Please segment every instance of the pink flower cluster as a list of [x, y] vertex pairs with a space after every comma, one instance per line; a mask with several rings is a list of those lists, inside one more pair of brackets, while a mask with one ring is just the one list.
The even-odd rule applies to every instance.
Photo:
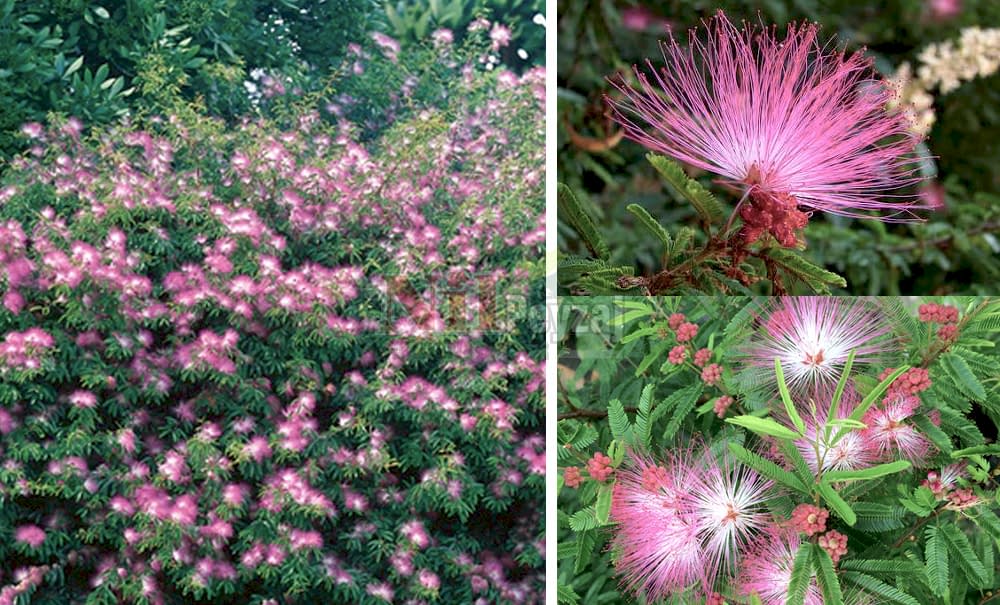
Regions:
[[4, 367], [0, 367], [0, 375], [12, 369], [28, 371], [37, 371], [41, 369], [44, 360], [55, 345], [55, 341], [49, 333], [39, 328], [30, 328], [22, 332], [8, 332], [0, 344], [0, 361]]
[[203, 330], [194, 342], [182, 346], [177, 349], [177, 362], [181, 368], [188, 370], [200, 370], [210, 368], [226, 374], [233, 374], [236, 370], [236, 364], [233, 359], [237, 346], [239, 336], [235, 330], [227, 330], [221, 335], [208, 330]]
[[[235, 127], [167, 115], [83, 135], [78, 120], [54, 127], [27, 126], [36, 150], [12, 161], [0, 187], [0, 324], [18, 327], [0, 332], [0, 381], [21, 381], [26, 374], [45, 389], [0, 409], [0, 465], [14, 477], [9, 487], [15, 548], [22, 552], [57, 550], [67, 574], [119, 594], [139, 591], [152, 604], [226, 597], [248, 601], [250, 585], [279, 596], [292, 589], [286, 569], [309, 569], [311, 584], [332, 589], [331, 602], [348, 602], [364, 594], [390, 602], [450, 601], [472, 589], [475, 602], [541, 603], [543, 547], [538, 538], [545, 469], [542, 337], [526, 328], [522, 311], [540, 294], [535, 273], [544, 243], [543, 71], [481, 73], [475, 65], [457, 65], [442, 107], [413, 107], [420, 74], [408, 76], [379, 125], [393, 124], [377, 142], [361, 142], [365, 125], [347, 121], [364, 99], [331, 98], [327, 114], [295, 110], [283, 131], [267, 120], [248, 118]], [[349, 49], [348, 74], [408, 60], [399, 41], [376, 34], [369, 49]], [[483, 546], [454, 547], [453, 535], [473, 535], [484, 506], [496, 515], [516, 505], [530, 510], [474, 536]], [[34, 567], [0, 593], [2, 604], [40, 583]], [[499, 49], [510, 42], [510, 29], [487, 21], [481, 34]], [[87, 456], [60, 455], [67, 433], [86, 442]], [[372, 563], [370, 545], [377, 541], [396, 556], [392, 566]], [[293, 92], [278, 73], [262, 81], [267, 96]], [[28, 504], [43, 491], [54, 511], [38, 521]], [[54, 201], [22, 218], [23, 201], [38, 194]], [[21, 444], [41, 453], [30, 466], [10, 456]], [[443, 32], [436, 36], [445, 62], [459, 58]], [[83, 529], [102, 534], [98, 541], [80, 542]]]
[[611, 518], [617, 524], [613, 547], [622, 550], [616, 564], [628, 589], [653, 601], [698, 582], [707, 590], [719, 575], [738, 567], [750, 544], [767, 527], [768, 517], [764, 505], [769, 498], [771, 483], [750, 470], [727, 459], [720, 461], [707, 451], [689, 452], [674, 452], [662, 465], [648, 458], [636, 456], [619, 472], [612, 499]]

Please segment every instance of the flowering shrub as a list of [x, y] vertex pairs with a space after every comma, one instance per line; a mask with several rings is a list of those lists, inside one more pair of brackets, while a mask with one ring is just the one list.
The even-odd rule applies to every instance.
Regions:
[[[207, 119], [174, 116], [86, 132], [76, 119], [25, 128], [31, 149], [11, 165], [0, 190], [0, 603], [307, 603], [541, 603], [544, 475], [542, 333], [527, 311], [541, 296], [543, 221], [542, 71], [485, 73], [459, 64], [446, 98], [399, 113], [369, 145], [358, 143], [359, 126], [342, 118], [331, 128], [316, 112], [289, 104], [286, 129], [265, 120], [245, 120], [234, 129]], [[372, 71], [391, 61], [374, 49], [360, 49]]]
[[1000, 157], [994, 135], [1000, 114], [998, 5], [987, 0], [918, 0], [891, 3], [849, 0], [810, 3], [776, 0], [752, 4], [723, 0], [710, 3], [680, 0], [668, 6], [650, 1], [594, 9], [586, 2], [563, 2], [558, 27], [578, 34], [559, 38], [559, 181], [564, 185], [560, 201], [560, 286], [564, 294], [794, 294], [993, 294], [993, 276], [1000, 268], [1000, 182], [991, 168]]
[[[1000, 417], [1000, 359], [993, 350], [1000, 339], [1000, 302], [995, 299], [938, 299], [908, 306], [896, 299], [801, 298], [767, 299], [689, 297], [636, 299], [564, 298], [559, 321], [568, 327], [561, 344], [559, 421], [560, 603], [762, 603], [766, 605], [902, 603], [987, 602], [1000, 579], [994, 560], [1000, 545], [996, 440]], [[719, 374], [708, 378], [693, 358], [708, 350]], [[682, 327], [695, 325], [696, 334], [679, 345]], [[947, 339], [939, 335], [942, 324], [955, 328]]]

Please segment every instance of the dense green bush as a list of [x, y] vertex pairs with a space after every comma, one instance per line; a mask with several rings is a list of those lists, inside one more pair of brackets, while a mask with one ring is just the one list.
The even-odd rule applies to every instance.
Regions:
[[[276, 84], [260, 101], [270, 104], [274, 118], [242, 118], [234, 127], [189, 110], [107, 126], [68, 119], [24, 127], [28, 151], [13, 160], [0, 186], [0, 603], [67, 603], [541, 603], [543, 599], [543, 324], [531, 311], [543, 300], [543, 70], [486, 72], [462, 49], [438, 47], [439, 67], [430, 73], [409, 65], [405, 79], [386, 78], [366, 97], [367, 87], [404, 67], [385, 38], [348, 51], [349, 75], [331, 80], [330, 90], [352, 91], [353, 97], [297, 96]], [[353, 119], [384, 101], [389, 109], [374, 129]], [[432, 93], [408, 94], [424, 81]]]
[[49, 110], [76, 116], [90, 125], [108, 122], [126, 113], [172, 111], [180, 100], [198, 100], [209, 114], [231, 119], [252, 108], [244, 85], [256, 70], [280, 73], [285, 77], [307, 74], [323, 76], [343, 60], [348, 43], [363, 40], [378, 22], [379, 4], [373, 0], [259, 0], [235, 2], [227, 0], [165, 2], [161, 0], [98, 3], [81, 0], [4, 0], [0, 5], [0, 100], [5, 108], [0, 119], [0, 152], [7, 156], [17, 147], [13, 137], [23, 122], [43, 120]]

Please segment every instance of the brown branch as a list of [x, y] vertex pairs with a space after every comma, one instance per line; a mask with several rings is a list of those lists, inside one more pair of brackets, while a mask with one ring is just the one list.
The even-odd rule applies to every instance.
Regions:
[[921, 528], [933, 519], [937, 519], [944, 507], [938, 508], [930, 515], [921, 519], [905, 534], [890, 547], [894, 550], [900, 547]]
[[[608, 413], [606, 409], [602, 410], [584, 409], [577, 409], [573, 411], [561, 413], [557, 416], [557, 420], [560, 420], [574, 418], [602, 418], [606, 417]], [[635, 413], [639, 410], [634, 407], [625, 407], [625, 411], [631, 413]]]

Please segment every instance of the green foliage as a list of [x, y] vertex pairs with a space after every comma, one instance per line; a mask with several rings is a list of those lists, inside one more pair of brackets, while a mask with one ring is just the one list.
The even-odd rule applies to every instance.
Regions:
[[0, 154], [8, 156], [21, 145], [16, 132], [27, 121], [43, 121], [49, 111], [75, 116], [88, 124], [107, 123], [127, 113], [167, 112], [188, 101], [197, 101], [209, 115], [232, 119], [253, 109], [243, 83], [259, 70], [305, 81], [321, 77], [344, 60], [347, 43], [363, 41], [377, 23], [377, 0], [348, 0], [328, 2], [297, 0], [182, 0], [175, 2], [144, 0], [96, 4], [75, 0], [0, 1], [0, 101], [5, 109], [0, 116]]
[[[520, 69], [530, 65], [544, 64], [545, 48], [545, 29], [535, 22], [536, 15], [545, 15], [545, 2], [540, 0], [386, 0], [384, 4], [385, 17], [390, 34], [404, 41], [415, 42], [426, 40], [436, 29], [448, 29], [459, 41], [472, 23], [478, 18], [483, 17], [499, 23], [511, 30], [511, 42], [499, 50], [500, 59], [504, 64]], [[523, 51], [524, 57], [519, 56], [518, 51]]]
[[640, 204], [630, 203], [625, 208], [642, 229], [656, 239], [661, 249], [656, 274], [646, 277], [632, 278], [634, 266], [609, 264], [619, 251], [612, 251], [586, 204], [565, 184], [559, 184], [559, 218], [586, 250], [586, 256], [563, 255], [558, 270], [560, 287], [568, 292], [594, 295], [635, 293], [650, 294], [715, 293], [749, 293], [749, 287], [758, 282], [768, 282], [773, 293], [784, 294], [790, 284], [800, 282], [808, 286], [811, 292], [829, 295], [831, 287], [845, 287], [846, 283], [842, 277], [810, 262], [797, 251], [768, 244], [744, 247], [732, 239], [731, 221], [721, 224], [724, 214], [722, 207], [712, 194], [696, 180], [687, 176], [678, 163], [650, 153], [646, 158], [685, 204], [689, 204], [697, 214], [702, 234], [688, 226], [682, 226], [673, 233]]

